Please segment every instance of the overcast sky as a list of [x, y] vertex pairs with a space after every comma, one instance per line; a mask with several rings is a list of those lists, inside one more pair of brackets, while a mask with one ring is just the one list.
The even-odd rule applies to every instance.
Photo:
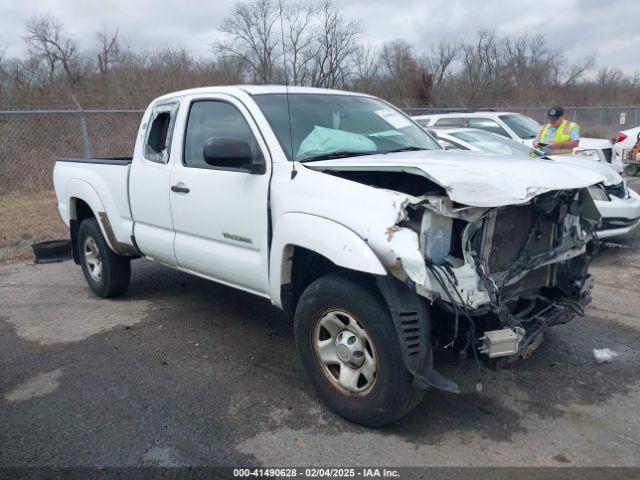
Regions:
[[[570, 60], [595, 53], [597, 66], [618, 67], [628, 74], [640, 69], [640, 0], [538, 0], [534, 2], [511, 0], [343, 0], [345, 17], [360, 21], [364, 40], [376, 44], [401, 37], [414, 44], [419, 51], [439, 39], [471, 39], [480, 27], [495, 29], [501, 34], [545, 34], [549, 43], [563, 48]], [[151, 47], [161, 45], [181, 45], [200, 55], [210, 55], [209, 45], [216, 39], [216, 29], [235, 1], [231, 0], [194, 1], [142, 0], [0, 0], [0, 45], [6, 46], [7, 54], [17, 56], [24, 52], [23, 24], [26, 19], [35, 14], [52, 14], [62, 21], [68, 31], [84, 45], [93, 46], [97, 29], [119, 26], [121, 43], [134, 47]]]

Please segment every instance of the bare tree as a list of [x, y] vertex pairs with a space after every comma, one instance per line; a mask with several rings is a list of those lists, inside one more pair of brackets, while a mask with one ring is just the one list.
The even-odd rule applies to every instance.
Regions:
[[236, 84], [241, 83], [246, 76], [246, 64], [237, 58], [231, 57], [222, 57], [215, 62], [214, 69], [209, 78], [217, 78], [223, 84]]
[[360, 45], [354, 57], [353, 68], [353, 81], [352, 86], [354, 90], [374, 93], [378, 93], [379, 82], [380, 64], [378, 52], [375, 48], [364, 45]]
[[41, 57], [48, 65], [50, 78], [53, 78], [57, 65], [61, 65], [68, 81], [72, 87], [76, 85], [80, 82], [80, 75], [77, 67], [78, 55], [78, 46], [76, 42], [65, 34], [63, 30], [63, 25], [58, 20], [51, 16], [42, 16], [29, 19], [25, 25], [26, 31], [25, 40], [33, 50], [35, 54]]
[[252, 73], [253, 80], [259, 83], [270, 83], [274, 81], [275, 63], [281, 54], [282, 50], [277, 48], [279, 42], [276, 29], [279, 18], [279, 8], [270, 0], [256, 0], [252, 2], [240, 2], [234, 6], [230, 15], [224, 18], [220, 31], [228, 38], [214, 46], [217, 52], [224, 57], [234, 57], [246, 63]]
[[463, 49], [463, 45], [457, 41], [451, 41], [441, 40], [432, 46], [426, 57], [425, 62], [429, 70], [433, 76], [434, 87], [439, 87], [445, 79], [447, 74], [452, 66], [460, 57]]
[[565, 86], [573, 85], [587, 72], [592, 69], [595, 63], [595, 58], [593, 55], [589, 55], [578, 60], [574, 63], [569, 66], [564, 83]]
[[302, 85], [308, 80], [308, 66], [313, 58], [310, 51], [314, 40], [312, 26], [317, 9], [315, 5], [311, 4], [297, 3], [284, 6], [280, 3], [280, 9], [284, 18], [284, 33], [286, 53], [286, 67], [291, 73], [289, 81], [296, 85]]
[[351, 69], [354, 55], [358, 52], [357, 40], [361, 30], [357, 22], [346, 22], [342, 15], [341, 9], [331, 0], [323, 0], [319, 7], [318, 21], [319, 25], [314, 35], [316, 39], [312, 52], [313, 58], [311, 66], [311, 83], [315, 86], [329, 88], [335, 88], [345, 84], [352, 73]]
[[391, 42], [377, 49], [360, 41], [360, 30], [357, 23], [348, 21], [336, 0], [242, 0], [231, 9], [220, 30], [222, 41], [215, 45], [216, 57], [200, 59], [184, 48], [120, 49], [118, 29], [106, 29], [97, 34], [94, 49], [81, 49], [54, 17], [36, 16], [26, 23], [27, 54], [21, 58], [5, 58], [0, 47], [0, 101], [8, 105], [56, 103], [65, 108], [72, 92], [74, 104], [145, 106], [149, 100], [167, 91], [198, 86], [248, 82], [266, 83], [282, 81], [284, 71], [292, 84], [359, 90], [376, 94], [405, 106], [432, 104], [469, 107], [526, 104], [615, 104], [640, 102], [640, 72], [630, 76], [607, 66], [594, 73], [594, 57], [568, 60], [561, 48], [552, 47], [542, 35], [500, 36], [489, 30], [481, 30], [472, 42], [442, 41], [427, 46], [425, 55], [417, 56], [413, 45], [402, 41]]
[[120, 29], [116, 28], [111, 32], [104, 29], [96, 34], [98, 42], [98, 47], [99, 51], [97, 56], [99, 72], [104, 75], [108, 72], [110, 65], [118, 61], [120, 50], [117, 38]]
[[0, 43], [0, 95], [2, 95], [7, 88], [8, 78], [8, 68], [6, 58], [6, 47]]
[[391, 98], [405, 102], [424, 104], [430, 104], [433, 78], [424, 64], [420, 64], [414, 52], [413, 46], [403, 40], [394, 40], [383, 45], [380, 56], [380, 62], [384, 77], [386, 94]]
[[395, 40], [385, 43], [382, 47], [380, 58], [381, 64], [386, 74], [392, 77], [398, 77], [404, 73], [416, 63], [412, 45], [404, 40]]
[[496, 99], [505, 97], [505, 86], [502, 54], [498, 40], [494, 31], [483, 29], [478, 32], [476, 43], [465, 45], [462, 52], [462, 79], [466, 93], [466, 103], [472, 105], [480, 101], [492, 101]]

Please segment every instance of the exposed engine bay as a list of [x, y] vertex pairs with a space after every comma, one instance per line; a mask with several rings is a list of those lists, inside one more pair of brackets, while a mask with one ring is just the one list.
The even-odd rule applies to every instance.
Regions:
[[[454, 321], [433, 323], [440, 333], [437, 337], [452, 335], [453, 342], [459, 338], [459, 318], [469, 317], [473, 320], [471, 328], [476, 333], [465, 340], [472, 345], [477, 339], [483, 342], [480, 351], [491, 358], [520, 354], [527, 355], [541, 340], [540, 334], [546, 327], [569, 321], [575, 314], [582, 315], [584, 306], [590, 301], [591, 278], [587, 270], [594, 253], [593, 234], [600, 219], [587, 190], [551, 192], [535, 197], [529, 205], [506, 206], [480, 212], [464, 210], [467, 220], [455, 217], [443, 231], [433, 230], [434, 218], [426, 222], [432, 227], [421, 231], [428, 281], [416, 290], [426, 296], [446, 315], [454, 317]], [[448, 239], [450, 249], [445, 253], [444, 244]], [[475, 278], [469, 273], [469, 267], [475, 270]]]
[[[432, 308], [432, 338], [442, 346], [465, 350], [470, 346], [491, 358], [527, 356], [540, 342], [542, 331], [552, 325], [568, 322], [575, 314], [582, 315], [584, 306], [590, 301], [591, 278], [587, 271], [596, 245], [593, 233], [599, 224], [600, 217], [587, 188], [548, 191], [531, 197], [527, 203], [492, 207], [469, 206], [452, 201], [447, 194], [448, 189], [425, 177], [401, 172], [367, 171], [347, 171], [324, 172], [372, 186], [410, 195], [403, 204], [398, 223], [389, 227], [387, 233], [393, 252], [387, 263], [394, 276], [413, 287], [418, 294], [427, 299]], [[408, 232], [417, 232], [417, 255], [415, 241]]]

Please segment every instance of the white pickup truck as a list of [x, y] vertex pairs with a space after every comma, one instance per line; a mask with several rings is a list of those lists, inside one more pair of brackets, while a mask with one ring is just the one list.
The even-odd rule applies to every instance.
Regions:
[[432, 353], [438, 346], [508, 361], [528, 354], [538, 345], [547, 326], [566, 322], [590, 300], [592, 234], [600, 220], [588, 188], [605, 180], [599, 174], [550, 161], [485, 155], [470, 163], [465, 154], [442, 151], [435, 139], [392, 105], [369, 95], [318, 89], [269, 86], [207, 87], [169, 94], [154, 100], [145, 112], [137, 134], [133, 158], [59, 159], [53, 172], [59, 212], [70, 229], [75, 262], [81, 265], [87, 282], [96, 294], [105, 298], [126, 292], [130, 276], [130, 259], [141, 257], [264, 297], [294, 317], [296, 344], [302, 365], [316, 391], [331, 409], [348, 419], [369, 426], [383, 426], [407, 413], [430, 387], [458, 393], [458, 384], [435, 371]]

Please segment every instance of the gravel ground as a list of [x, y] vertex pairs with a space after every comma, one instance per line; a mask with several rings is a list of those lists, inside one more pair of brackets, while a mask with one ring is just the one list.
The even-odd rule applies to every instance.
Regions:
[[[640, 466], [640, 298], [640, 235], [605, 243], [591, 270], [595, 275], [594, 300], [585, 317], [549, 330], [543, 344], [533, 356], [508, 370], [483, 369], [485, 389], [475, 393], [476, 370], [471, 360], [440, 359], [438, 369], [461, 384], [466, 392], [458, 396], [432, 391], [410, 415], [388, 428], [373, 430], [353, 425], [333, 415], [317, 401], [297, 362], [291, 324], [267, 301], [141, 260], [134, 262], [131, 288], [125, 297], [113, 300], [97, 300], [86, 286], [80, 269], [71, 262], [42, 265], [15, 263], [0, 268], [0, 465], [115, 466], [253, 465], [414, 466], [426, 465], [461, 466], [509, 465], [514, 466]], [[608, 347], [618, 353], [611, 363], [595, 364], [592, 349]]]

